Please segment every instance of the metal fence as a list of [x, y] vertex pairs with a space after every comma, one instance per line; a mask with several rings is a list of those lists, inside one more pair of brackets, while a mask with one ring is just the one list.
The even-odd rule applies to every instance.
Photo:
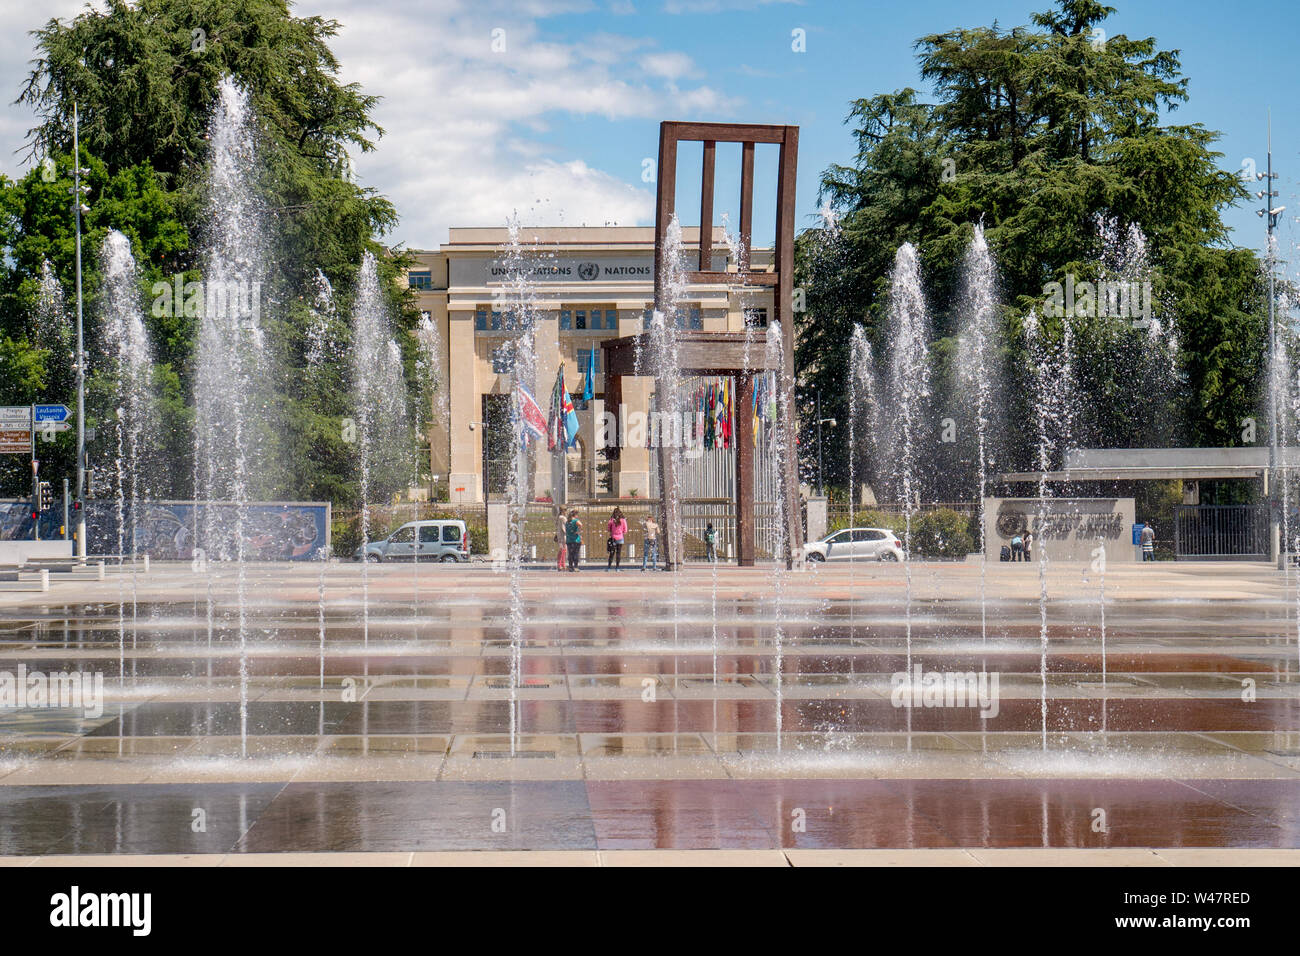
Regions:
[[1177, 558], [1182, 560], [1235, 559], [1266, 559], [1269, 552], [1270, 518], [1268, 505], [1186, 505], [1175, 507], [1174, 520], [1175, 551]]

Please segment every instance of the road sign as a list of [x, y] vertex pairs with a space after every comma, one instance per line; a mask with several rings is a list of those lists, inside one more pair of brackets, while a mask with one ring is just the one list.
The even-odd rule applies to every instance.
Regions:
[[27, 428], [17, 429], [4, 427], [0, 423], [0, 454], [31, 454], [31, 431]]
[[43, 436], [49, 434], [70, 430], [72, 426], [70, 422], [45, 420], [46, 421], [39, 421], [36, 425], [35, 430]]
[[30, 406], [0, 406], [0, 429], [26, 429], [30, 427], [32, 411]]
[[33, 406], [34, 419], [36, 423], [49, 422], [65, 422], [71, 415], [71, 411], [67, 406], [60, 404], [38, 404]]

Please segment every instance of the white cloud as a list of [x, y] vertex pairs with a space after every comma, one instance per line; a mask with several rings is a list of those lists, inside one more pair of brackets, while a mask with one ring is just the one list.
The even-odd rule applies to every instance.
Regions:
[[751, 10], [764, 6], [779, 4], [803, 5], [803, 0], [665, 0], [663, 7], [664, 12], [670, 14], [709, 14], [722, 12]]
[[22, 162], [28, 130], [37, 124], [37, 119], [28, 107], [11, 105], [21, 91], [32, 68], [31, 62], [35, 56], [33, 41], [29, 31], [43, 27], [51, 18], [65, 19], [80, 13], [86, 5], [85, 0], [46, 0], [39, 4], [0, 3], [0, 142], [5, 146], [0, 152], [0, 173], [13, 177], [23, 175], [29, 167]]
[[[299, 0], [293, 14], [339, 20], [342, 29], [330, 44], [341, 64], [343, 80], [382, 97], [374, 116], [386, 132], [373, 152], [353, 157], [359, 181], [393, 200], [402, 222], [386, 240], [422, 248], [444, 241], [449, 225], [498, 225], [516, 210], [527, 223], [647, 223], [653, 217], [653, 186], [642, 183], [640, 162], [618, 170], [593, 168], [582, 141], [558, 146], [547, 139], [558, 122], [574, 118], [618, 123], [694, 115], [723, 119], [735, 113], [738, 102], [699, 79], [704, 74], [690, 57], [645, 37], [594, 31], [585, 35], [569, 31], [560, 43], [543, 35], [545, 17], [610, 7], [587, 0], [515, 2], [511, 0], [386, 0], [381, 6], [362, 0]], [[16, 97], [34, 54], [29, 32], [55, 16], [65, 19], [84, 10], [84, 0], [48, 0], [41, 5], [0, 4], [0, 80], [6, 105]], [[0, 106], [0, 134], [11, 150], [20, 146], [34, 118], [27, 107]], [[16, 155], [0, 155], [0, 172], [20, 173]], [[492, 52], [493, 29], [504, 30], [505, 52]], [[613, 138], [626, 132], [605, 126], [596, 135]]]
[[[371, 8], [357, 16], [352, 0], [335, 0], [318, 12], [339, 19], [345, 26], [333, 45], [343, 67], [344, 78], [383, 98], [375, 117], [388, 132], [374, 153], [354, 158], [360, 180], [378, 188], [395, 203], [403, 221], [389, 239], [422, 248], [444, 241], [449, 225], [498, 225], [516, 211], [527, 224], [648, 223], [653, 218], [653, 187], [640, 182], [640, 166], [614, 171], [589, 167], [580, 142], [567, 149], [541, 141], [555, 120], [571, 116], [615, 122], [689, 115], [727, 116], [736, 110], [736, 101], [708, 85], [682, 83], [700, 72], [688, 56], [658, 49], [647, 39], [605, 33], [574, 37], [561, 44], [543, 38], [538, 22], [520, 18], [517, 11], [452, 4], [430, 14]], [[504, 29], [505, 52], [492, 52], [492, 29]]]
[[683, 78], [698, 76], [700, 72], [691, 58], [686, 54], [671, 51], [651, 53], [642, 56], [639, 61], [642, 69], [651, 76], [664, 78], [673, 81]]

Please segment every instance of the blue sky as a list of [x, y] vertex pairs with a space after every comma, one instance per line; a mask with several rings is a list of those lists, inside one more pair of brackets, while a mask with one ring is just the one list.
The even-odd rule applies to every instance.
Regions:
[[[558, 39], [603, 32], [653, 35], [664, 48], [687, 53], [702, 72], [700, 79], [742, 102], [726, 120], [793, 123], [801, 126], [799, 197], [801, 218], [815, 211], [819, 174], [829, 163], [850, 161], [855, 144], [844, 121], [850, 100], [910, 85], [921, 86], [913, 46], [916, 37], [957, 27], [999, 23], [1004, 27], [1028, 23], [1031, 11], [1048, 8], [1047, 1], [967, 2], [927, 0], [913, 3], [770, 3], [742, 11], [663, 15], [660, 5], [638, 4], [638, 13], [624, 17], [605, 11], [567, 14], [545, 20], [543, 32]], [[1162, 49], [1180, 49], [1184, 74], [1190, 78], [1190, 99], [1169, 117], [1171, 123], [1201, 123], [1224, 134], [1218, 146], [1224, 168], [1237, 169], [1246, 157], [1264, 168], [1268, 111], [1272, 106], [1274, 162], [1282, 171], [1280, 202], [1295, 210], [1294, 193], [1300, 166], [1297, 84], [1283, 51], [1300, 26], [1300, 5], [1284, 2], [1232, 6], [1219, 3], [1116, 0], [1117, 13], [1105, 24], [1109, 35], [1156, 36]], [[655, 155], [655, 122], [610, 123], [594, 117], [560, 116], [548, 140], [558, 147], [578, 144], [587, 163], [636, 180], [642, 157]], [[1251, 209], [1238, 208], [1226, 215], [1237, 243], [1262, 247], [1262, 222]], [[682, 158], [682, 205], [689, 209], [698, 190], [697, 160]], [[739, 191], [734, 175], [722, 176], [739, 162], [719, 159], [718, 210]], [[771, 235], [771, 188], [756, 191], [764, 202], [755, 230]], [[1271, 83], [1264, 80], [1268, 56], [1266, 34], [1278, 38], [1272, 56], [1276, 65]], [[806, 30], [807, 53], [791, 51], [791, 30]]]
[[[656, 155], [658, 122], [667, 119], [799, 124], [801, 130], [798, 201], [801, 225], [814, 221], [819, 175], [828, 164], [850, 162], [855, 144], [843, 120], [852, 100], [919, 83], [912, 43], [926, 33], [997, 22], [1005, 28], [1028, 23], [1032, 11], [1050, 8], [1049, 0], [918, 0], [908, 3], [759, 0], [298, 0], [294, 13], [338, 19], [343, 28], [332, 44], [346, 79], [383, 98], [375, 116], [387, 131], [375, 151], [354, 157], [357, 177], [394, 200], [403, 222], [387, 239], [420, 249], [444, 242], [448, 226], [499, 225], [514, 212], [527, 224], [650, 224], [655, 185], [642, 179], [643, 164]], [[1297, 5], [1279, 0], [1233, 5], [1197, 0], [1112, 0], [1118, 11], [1105, 25], [1108, 35], [1155, 36], [1162, 49], [1179, 49], [1191, 97], [1171, 118], [1178, 123], [1198, 122], [1222, 132], [1223, 167], [1236, 170], [1246, 157], [1264, 167], [1268, 108], [1273, 109], [1274, 159], [1281, 172], [1282, 248], [1292, 246], [1300, 147], [1298, 87], [1283, 53], [1300, 28]], [[84, 0], [47, 0], [47, 4], [0, 4], [0, 84], [11, 92], [0, 107], [1, 172], [20, 173], [14, 153], [33, 119], [27, 110], [11, 105], [32, 54], [27, 32], [53, 16], [68, 18], [81, 10]], [[771, 239], [774, 197], [774, 154], [770, 147], [758, 153], [755, 234], [759, 244]], [[716, 214], [738, 207], [738, 147], [719, 147]], [[699, 146], [684, 150], [679, 168], [682, 219], [690, 225], [696, 217]], [[1226, 214], [1236, 242], [1258, 248], [1263, 244], [1262, 222], [1251, 207]], [[794, 29], [806, 31], [806, 53], [791, 50]]]

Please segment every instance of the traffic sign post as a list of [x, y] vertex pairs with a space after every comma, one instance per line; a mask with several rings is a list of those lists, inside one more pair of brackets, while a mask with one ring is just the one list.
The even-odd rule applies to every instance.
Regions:
[[[36, 456], [35, 431], [32, 429], [30, 447], [31, 451], [32, 487], [32, 503], [31, 508], [33, 525], [32, 536], [32, 541], [39, 541], [40, 488], [39, 477], [39, 462]], [[32, 410], [34, 416], [35, 405]]]
[[30, 406], [0, 406], [0, 454], [27, 454], [31, 447], [31, 433], [32, 427], [31, 410]]
[[47, 422], [66, 423], [71, 416], [71, 411], [67, 406], [60, 404], [38, 404], [32, 406], [32, 421], [37, 424]]

